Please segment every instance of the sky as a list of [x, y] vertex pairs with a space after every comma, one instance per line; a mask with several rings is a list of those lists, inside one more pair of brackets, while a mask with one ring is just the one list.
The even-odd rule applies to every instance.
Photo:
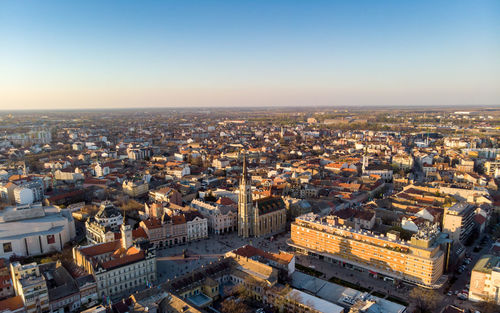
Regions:
[[490, 105], [500, 105], [500, 0], [461, 1], [385, 1], [293, 1], [251, 0], [231, 1], [102, 1], [42, 1], [0, 0], [0, 110], [37, 109], [67, 109], [149, 107], [339, 106]]

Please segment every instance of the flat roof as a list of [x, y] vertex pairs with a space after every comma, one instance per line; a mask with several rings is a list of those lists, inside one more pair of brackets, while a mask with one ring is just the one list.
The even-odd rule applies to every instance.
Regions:
[[494, 269], [492, 268], [496, 267], [500, 266], [500, 257], [499, 257], [492, 255], [487, 254], [482, 256], [481, 256], [479, 260], [476, 263], [472, 271], [476, 271], [485, 273], [489, 273]]
[[335, 304], [296, 289], [293, 289], [288, 293], [287, 298], [297, 299], [297, 301], [303, 304], [308, 307], [312, 308], [317, 311], [325, 313], [344, 313], [344, 308]]

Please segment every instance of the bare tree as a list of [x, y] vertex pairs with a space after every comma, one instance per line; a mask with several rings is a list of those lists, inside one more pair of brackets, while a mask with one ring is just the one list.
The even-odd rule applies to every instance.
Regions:
[[230, 299], [225, 299], [221, 304], [221, 312], [224, 313], [245, 313], [249, 312], [249, 309], [247, 305], [242, 302], [238, 302], [234, 300]]
[[442, 296], [437, 292], [433, 290], [421, 288], [422, 287], [415, 287], [410, 293], [409, 295], [415, 305], [416, 313], [421, 313], [434, 312], [442, 298]]
[[499, 305], [495, 303], [495, 299], [492, 297], [488, 297], [490, 298], [485, 299], [485, 301], [480, 303], [479, 305], [481, 312], [488, 313], [495, 313], [500, 312], [500, 307]]

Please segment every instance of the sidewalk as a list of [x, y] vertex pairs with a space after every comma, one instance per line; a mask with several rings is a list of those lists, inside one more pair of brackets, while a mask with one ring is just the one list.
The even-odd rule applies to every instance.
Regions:
[[337, 277], [341, 279], [372, 290], [386, 294], [388, 296], [395, 296], [404, 300], [408, 300], [408, 294], [413, 287], [405, 286], [398, 289], [392, 282], [387, 282], [377, 278], [370, 277], [368, 272], [361, 272], [352, 269], [344, 268], [339, 265], [322, 261], [308, 256], [300, 255], [296, 255], [296, 263], [309, 267], [313, 267], [324, 274], [323, 279], [329, 279], [333, 277]]

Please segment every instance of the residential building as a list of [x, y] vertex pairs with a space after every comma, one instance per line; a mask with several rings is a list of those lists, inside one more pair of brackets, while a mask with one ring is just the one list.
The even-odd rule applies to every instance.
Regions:
[[74, 220], [69, 209], [62, 209], [56, 206], [44, 206], [38, 204], [13, 207], [8, 207], [0, 212], [0, 257], [8, 258], [13, 255], [20, 256], [32, 256], [61, 251], [66, 243], [72, 240], [76, 235]]
[[13, 286], [9, 268], [5, 263], [5, 259], [1, 258], [0, 261], [0, 299], [4, 299], [12, 297], [16, 294], [15, 293]]
[[60, 261], [38, 265], [40, 272], [45, 278], [49, 297], [50, 312], [73, 312], [78, 311], [81, 305], [79, 288], [77, 283], [66, 269], [62, 265]]
[[174, 189], [169, 187], [164, 187], [156, 190], [150, 191], [149, 192], [149, 196], [151, 200], [158, 202], [166, 202], [173, 203], [180, 206], [182, 205], [182, 197], [181, 193]]
[[123, 191], [128, 195], [132, 197], [139, 197], [147, 193], [148, 193], [149, 187], [148, 183], [147, 182], [143, 180], [139, 181], [131, 181], [125, 180], [122, 185]]
[[444, 281], [439, 280], [443, 273], [445, 254], [438, 241], [439, 233], [436, 227], [423, 230], [413, 236], [410, 241], [400, 240], [398, 232], [390, 232], [385, 235], [378, 235], [368, 230], [361, 229], [357, 230], [346, 225], [342, 225], [336, 217], [332, 216], [321, 217], [316, 214], [310, 213], [296, 218], [291, 227], [291, 239], [288, 245], [306, 253], [346, 267], [355, 268], [368, 271], [372, 276], [380, 276], [412, 282], [430, 288], [438, 288]]
[[380, 164], [371, 164], [364, 167], [363, 168], [363, 175], [369, 176], [372, 175], [376, 175], [378, 176], [387, 182], [392, 180], [393, 174], [393, 169], [390, 165]]
[[26, 309], [25, 309], [23, 300], [21, 296], [16, 296], [1, 300], [0, 301], [0, 313], [26, 313]]
[[23, 205], [26, 204], [30, 204], [35, 202], [39, 202], [43, 200], [44, 193], [43, 188], [43, 182], [36, 180], [23, 183], [14, 189], [14, 197], [15, 203]]
[[287, 276], [289, 276], [293, 274], [295, 270], [295, 255], [287, 252], [281, 251], [277, 253], [268, 252], [257, 248], [250, 245], [246, 245], [236, 249], [235, 249], [226, 253], [225, 257], [239, 258], [240, 257], [245, 258], [249, 258], [256, 261], [269, 265], [277, 269], [281, 272]]
[[14, 191], [18, 186], [12, 182], [6, 182], [8, 183], [1, 184], [0, 187], [0, 201], [4, 203], [10, 204], [14, 204], [15, 200]]
[[465, 243], [465, 242], [471, 234], [474, 228], [474, 219], [476, 207], [475, 205], [465, 202], [460, 202], [450, 207], [445, 209], [443, 217], [443, 232], [448, 234], [450, 238], [455, 242]]
[[483, 255], [476, 263], [471, 272], [469, 300], [474, 301], [480, 301], [493, 302], [500, 305], [500, 256], [489, 255]]
[[18, 261], [10, 264], [11, 275], [14, 285], [15, 291], [17, 296], [21, 296], [27, 313], [49, 312], [50, 311], [48, 290], [45, 278], [41, 273], [39, 267], [36, 263], [21, 265]]
[[25, 133], [21, 133], [11, 134], [5, 137], [14, 144], [23, 146], [27, 145], [36, 144], [50, 144], [52, 140], [52, 135], [50, 130], [43, 129], [39, 130], [31, 130]]
[[484, 167], [485, 173], [486, 174], [495, 178], [499, 176], [498, 173], [497, 169], [500, 169], [500, 160], [496, 160], [492, 161], [487, 161], [484, 163]]

